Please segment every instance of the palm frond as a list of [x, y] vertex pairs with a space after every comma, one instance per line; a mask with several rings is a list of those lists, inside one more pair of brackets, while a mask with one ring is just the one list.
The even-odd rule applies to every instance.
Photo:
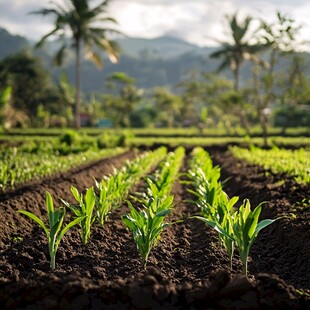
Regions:
[[98, 53], [95, 52], [91, 50], [87, 49], [86, 48], [84, 55], [84, 57], [88, 60], [92, 61], [97, 67], [102, 69], [104, 64], [103, 63], [103, 62], [98, 54]]
[[120, 48], [119, 50], [119, 46], [116, 42], [108, 40], [109, 39], [103, 38], [99, 38], [101, 39], [96, 38], [93, 40], [97, 43], [95, 44], [101, 48], [101, 49], [105, 50], [109, 59], [112, 63], [118, 63], [119, 54]]
[[227, 59], [224, 59], [222, 63], [221, 63], [217, 69], [217, 72], [220, 72], [226, 69], [226, 68], [230, 68], [231, 64], [230, 59], [226, 58]]
[[109, 17], [100, 17], [96, 19], [96, 22], [109, 23], [118, 24], [117, 20], [115, 18]]
[[106, 33], [121, 35], [123, 35], [122, 32], [119, 31], [113, 28], [97, 28], [91, 27], [93, 28], [89, 28], [89, 32], [93, 35], [105, 37], [106, 35]]
[[59, 15], [59, 11], [55, 10], [57, 9], [47, 8], [42, 8], [42, 9], [34, 11], [31, 11], [27, 14], [36, 14], [45, 16], [47, 15], [51, 15], [53, 14], [57, 16]]
[[48, 38], [49, 37], [56, 34], [60, 29], [57, 27], [55, 28], [51, 31], [42, 37], [35, 45], [36, 48], [39, 48], [43, 46]]
[[227, 49], [228, 48], [223, 48], [221, 49], [220, 49], [210, 54], [210, 57], [213, 58], [218, 58], [226, 56], [231, 52], [231, 48]]
[[65, 43], [60, 47], [60, 48], [56, 54], [54, 58], [54, 63], [58, 66], [60, 66], [63, 62], [63, 61], [67, 47]]
[[94, 8], [91, 10], [97, 15], [99, 15], [103, 13], [106, 13], [106, 8], [107, 8], [111, 1], [112, 0], [105, 0], [102, 2]]

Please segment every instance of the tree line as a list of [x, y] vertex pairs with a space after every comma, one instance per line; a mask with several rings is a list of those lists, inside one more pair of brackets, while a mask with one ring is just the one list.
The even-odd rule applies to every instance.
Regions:
[[[271, 116], [276, 116], [275, 123], [282, 126], [284, 133], [287, 126], [309, 124], [310, 90], [309, 76], [305, 73], [306, 64], [304, 54], [296, 49], [303, 44], [297, 40], [301, 27], [295, 20], [276, 11], [274, 22], [268, 22], [250, 17], [240, 19], [237, 13], [226, 16], [227, 25], [230, 35], [225, 42], [218, 42], [220, 47], [209, 56], [221, 60], [217, 73], [209, 72], [189, 71], [174, 88], [160, 87], [147, 90], [138, 89], [134, 78], [129, 76], [124, 72], [114, 72], [106, 79], [107, 91], [102, 94], [81, 94], [81, 57], [83, 56], [95, 63], [98, 67], [102, 66], [102, 51], [106, 53], [111, 61], [116, 63], [119, 57], [120, 49], [117, 43], [111, 39], [111, 34], [121, 34], [112, 26], [117, 24], [116, 20], [109, 16], [107, 10], [111, 0], [106, 0], [94, 6], [87, 0], [71, 0], [62, 5], [52, 1], [50, 6], [31, 13], [54, 17], [54, 28], [37, 43], [38, 48], [45, 44], [48, 38], [58, 39], [59, 47], [54, 59], [55, 64], [62, 65], [67, 48], [75, 50], [75, 85], [71, 85], [63, 73], [55, 86], [39, 59], [26, 52], [8, 56], [0, 62], [0, 79], [1, 83], [0, 118], [3, 127], [26, 126], [42, 127], [55, 126], [70, 126], [78, 128], [81, 126], [81, 115], [86, 115], [82, 125], [97, 126], [102, 120], [106, 120], [106, 125], [117, 127], [173, 127], [196, 126], [201, 129], [208, 126], [225, 127], [229, 133], [235, 126], [243, 126], [250, 135], [250, 127], [259, 123], [266, 138]], [[240, 70], [243, 65], [249, 71], [252, 77], [246, 83], [240, 84]], [[231, 70], [233, 79], [229, 80], [220, 75], [221, 70], [227, 69]], [[284, 59], [287, 67], [280, 67]]]

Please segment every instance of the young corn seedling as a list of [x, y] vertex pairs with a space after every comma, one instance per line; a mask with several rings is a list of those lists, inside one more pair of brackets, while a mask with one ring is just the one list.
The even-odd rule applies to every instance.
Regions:
[[264, 228], [268, 226], [277, 220], [281, 218], [281, 217], [272, 220], [270, 219], [266, 219], [258, 222], [260, 213], [261, 213], [262, 203], [257, 206], [253, 211], [251, 211], [249, 199], [245, 199], [242, 204], [237, 211], [235, 211], [233, 215], [228, 215], [227, 219], [229, 222], [229, 230], [226, 229], [218, 223], [214, 221], [210, 221], [206, 219], [200, 218], [208, 224], [213, 227], [221, 234], [235, 243], [239, 253], [243, 268], [243, 273], [246, 275], [248, 271], [248, 258], [250, 249], [253, 243], [257, 237], [259, 232]]
[[166, 198], [154, 197], [153, 199], [149, 199], [146, 205], [143, 205], [143, 209], [138, 211], [134, 208], [129, 201], [128, 204], [130, 209], [130, 213], [123, 216], [122, 220], [126, 227], [127, 226], [132, 233], [137, 246], [137, 248], [142, 258], [143, 269], [145, 269], [151, 249], [156, 246], [162, 232], [169, 224], [164, 222], [165, 216], [171, 212], [172, 204], [173, 200], [173, 196], [167, 196]]
[[99, 182], [95, 181], [95, 183], [99, 193], [96, 196], [96, 217], [101, 225], [104, 225], [111, 210], [112, 205], [113, 203], [113, 199], [115, 195], [114, 192], [116, 188], [114, 181], [114, 177], [113, 175], [111, 176], [103, 179]]
[[234, 240], [231, 236], [233, 235], [233, 231], [231, 221], [231, 216], [234, 204], [238, 201], [239, 197], [232, 197], [230, 200], [224, 191], [218, 195], [217, 199], [218, 201], [216, 207], [211, 208], [209, 213], [204, 213], [203, 216], [196, 216], [192, 217], [203, 221], [210, 226], [214, 228], [219, 234], [219, 240], [221, 244], [225, 249], [229, 257], [230, 269], [232, 269], [232, 262], [234, 250]]
[[126, 164], [122, 169], [118, 170], [115, 169], [113, 174], [108, 177], [104, 177], [100, 182], [94, 181], [97, 189], [95, 211], [96, 217], [102, 226], [106, 220], [111, 210], [117, 208], [121, 202], [128, 193], [130, 188], [149, 170], [165, 156], [166, 152], [166, 148], [159, 148], [153, 152], [145, 153], [132, 162], [126, 162]]
[[274, 219], [266, 219], [258, 222], [262, 207], [262, 203], [260, 203], [252, 212], [250, 206], [250, 201], [247, 199], [245, 199], [240, 207], [238, 211], [235, 212], [232, 218], [232, 225], [233, 239], [235, 242], [239, 252], [243, 267], [243, 272], [246, 276], [248, 270], [247, 266], [248, 260], [249, 252], [252, 245], [261, 230], [266, 227], [273, 223], [282, 217]]
[[[225, 231], [230, 234], [232, 229], [229, 220], [229, 214], [231, 211], [232, 207], [239, 198], [235, 197], [230, 200], [227, 195], [222, 189], [222, 185], [219, 181], [220, 173], [218, 167], [213, 168], [212, 163], [207, 156], [207, 165], [195, 158], [192, 161], [192, 169], [189, 171], [188, 176], [191, 180], [190, 184], [193, 186], [193, 190], [189, 189], [188, 191], [198, 198], [196, 201], [192, 201], [199, 207], [201, 216], [195, 217], [214, 227], [215, 223]], [[234, 242], [229, 238], [224, 235], [219, 233], [219, 242], [226, 250], [229, 257], [230, 267], [232, 270], [232, 260], [234, 249]], [[203, 150], [199, 154], [203, 156], [204, 152]], [[206, 169], [208, 172], [208, 177], [205, 173]], [[200, 165], [204, 167], [203, 170]]]
[[46, 235], [48, 240], [48, 244], [50, 259], [50, 266], [51, 270], [55, 270], [55, 260], [58, 247], [62, 238], [69, 229], [80, 222], [84, 217], [79, 217], [75, 219], [62, 228], [65, 215], [65, 208], [60, 208], [55, 210], [52, 197], [49, 192], [46, 192], [46, 206], [48, 214], [49, 226], [45, 225], [43, 221], [38, 217], [32, 213], [24, 210], [19, 210], [18, 212], [23, 214], [27, 216], [33, 220], [42, 227]]
[[143, 267], [145, 268], [147, 263], [150, 251], [157, 243], [164, 228], [170, 224], [164, 222], [165, 216], [171, 212], [173, 200], [173, 196], [170, 195], [171, 188], [179, 169], [185, 153], [183, 146], [176, 149], [175, 153], [169, 153], [165, 161], [160, 166], [156, 173], [154, 178], [148, 177], [147, 180], [148, 189], [142, 194], [140, 199], [136, 198], [134, 199], [142, 205], [142, 209], [138, 211], [134, 208], [130, 202], [128, 204], [130, 209], [130, 213], [122, 217], [123, 223], [131, 230], [139, 252], [142, 258]]
[[79, 193], [77, 189], [73, 186], [71, 186], [71, 191], [75, 199], [78, 203], [78, 205], [71, 204], [61, 199], [65, 206], [71, 209], [71, 210], [75, 215], [76, 218], [80, 218], [82, 219], [79, 223], [81, 230], [81, 237], [83, 244], [87, 244], [91, 234], [91, 227], [95, 219], [93, 212], [95, 204], [96, 198], [93, 187], [86, 190], [85, 196], [81, 193]]
[[174, 152], [170, 152], [167, 156], [166, 160], [160, 164], [160, 168], [156, 171], [154, 175], [150, 175], [147, 179], [149, 187], [151, 190], [151, 192], [154, 192], [156, 186], [156, 195], [160, 195], [162, 197], [170, 193], [174, 181], [177, 176], [186, 150], [182, 147], [178, 147]]

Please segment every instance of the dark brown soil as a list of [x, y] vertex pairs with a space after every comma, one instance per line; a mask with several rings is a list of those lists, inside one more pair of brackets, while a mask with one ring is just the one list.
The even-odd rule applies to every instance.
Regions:
[[[56, 270], [52, 273], [49, 268], [49, 258], [46, 239], [41, 228], [16, 211], [21, 209], [33, 212], [39, 216], [45, 216], [45, 190], [50, 191], [53, 196], [71, 200], [70, 185], [77, 186], [80, 191], [93, 184], [93, 177], [99, 179], [124, 163], [124, 159], [133, 159], [136, 153], [131, 152], [78, 169], [65, 174], [48, 178], [43, 181], [29, 184], [1, 196], [0, 201], [1, 214], [0, 223], [0, 309], [186, 309], [303, 309], [309, 307], [310, 279], [309, 187], [298, 185], [290, 178], [273, 174], [260, 168], [235, 159], [222, 149], [209, 149], [215, 164], [221, 165], [223, 179], [230, 177], [224, 187], [229, 196], [238, 195], [242, 198], [248, 198], [255, 207], [260, 201], [266, 201], [261, 218], [273, 218], [284, 215], [291, 217], [276, 222], [261, 232], [250, 251], [249, 276], [243, 276], [237, 252], [233, 261], [233, 271], [228, 271], [228, 259], [224, 250], [218, 248], [217, 234], [203, 223], [188, 217], [197, 213], [196, 207], [187, 201], [190, 197], [186, 189], [187, 185], [176, 182], [173, 191], [175, 198], [174, 213], [167, 219], [172, 222], [182, 218], [183, 222], [171, 225], [165, 230], [157, 247], [152, 251], [147, 270], [143, 270], [133, 239], [120, 220], [121, 215], [128, 211], [125, 204], [111, 214], [108, 222], [102, 227], [94, 226], [91, 239], [86, 246], [82, 245], [78, 230], [74, 229], [66, 234], [61, 243], [56, 258]], [[187, 168], [184, 161], [183, 172]], [[301, 203], [304, 198], [309, 199]]]

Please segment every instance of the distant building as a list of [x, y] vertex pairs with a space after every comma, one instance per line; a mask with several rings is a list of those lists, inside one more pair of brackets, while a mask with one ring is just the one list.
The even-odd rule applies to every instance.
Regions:
[[110, 119], [99, 119], [98, 124], [98, 128], [110, 128], [112, 127], [112, 123]]
[[80, 116], [80, 123], [81, 127], [86, 127], [90, 125], [90, 116], [86, 113], [81, 113]]

